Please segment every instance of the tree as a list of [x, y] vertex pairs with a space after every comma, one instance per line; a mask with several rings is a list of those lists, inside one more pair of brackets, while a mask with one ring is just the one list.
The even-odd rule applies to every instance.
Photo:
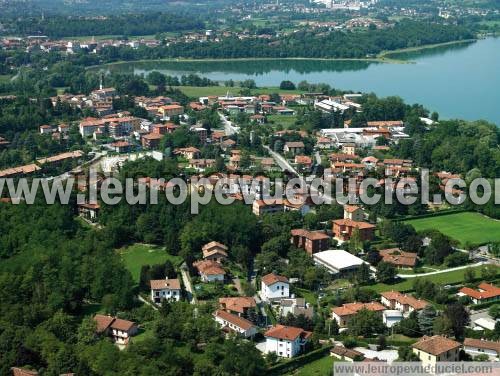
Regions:
[[447, 256], [444, 260], [445, 265], [449, 267], [454, 267], [464, 265], [469, 261], [469, 257], [467, 253], [457, 251]]
[[416, 311], [414, 311], [406, 318], [397, 323], [395, 328], [397, 332], [410, 337], [417, 337], [421, 336], [421, 334], [418, 321], [418, 317]]
[[376, 312], [365, 309], [361, 309], [357, 314], [355, 319], [350, 321], [348, 327], [350, 333], [356, 336], [370, 336], [376, 334], [383, 333], [385, 328], [380, 315]]
[[431, 241], [429, 245], [425, 251], [425, 259], [427, 263], [435, 265], [441, 265], [446, 257], [453, 252], [453, 249], [450, 242], [449, 238], [441, 233], [437, 232], [431, 236]]
[[496, 320], [500, 318], [500, 304], [496, 304], [492, 306], [491, 306], [488, 311], [490, 315], [491, 316]]
[[433, 329], [434, 321], [437, 315], [435, 308], [429, 303], [418, 315], [418, 323], [420, 332], [426, 335], [432, 335]]
[[439, 335], [449, 336], [453, 334], [453, 325], [449, 318], [446, 316], [439, 316], [434, 320], [433, 329], [434, 334]]
[[464, 282], [468, 284], [473, 283], [475, 279], [475, 270], [469, 267], [464, 270]]
[[377, 270], [376, 275], [378, 281], [384, 283], [390, 282], [393, 281], [396, 276], [397, 273], [396, 268], [392, 264], [384, 262], [380, 262], [377, 266]]
[[384, 335], [380, 335], [377, 339], [378, 351], [383, 350], [387, 347], [387, 343], [386, 338]]
[[450, 322], [455, 338], [460, 340], [464, 338], [465, 327], [469, 324], [470, 320], [469, 312], [467, 310], [463, 305], [457, 302], [458, 303], [449, 304], [445, 309], [443, 313], [444, 317], [448, 318]]
[[485, 280], [492, 280], [496, 277], [498, 270], [496, 266], [492, 265], [486, 265], [482, 267], [481, 272], [481, 277]]
[[417, 355], [415, 354], [410, 346], [400, 346], [398, 349], [398, 360], [401, 361], [418, 361], [419, 359]]
[[363, 285], [367, 284], [369, 283], [371, 279], [371, 275], [369, 267], [366, 263], [362, 263], [364, 264], [361, 264], [357, 271], [356, 270], [355, 278], [358, 284]]
[[296, 88], [294, 83], [288, 80], [285, 80], [280, 83], [280, 89], [283, 90], [295, 90]]
[[332, 319], [334, 320], [330, 320], [329, 323], [330, 327], [329, 328], [329, 334], [334, 336], [339, 334], [339, 325], [337, 321], [338, 320]]

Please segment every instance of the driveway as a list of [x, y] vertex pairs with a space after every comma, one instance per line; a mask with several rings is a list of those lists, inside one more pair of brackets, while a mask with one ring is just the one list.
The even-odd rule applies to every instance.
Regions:
[[471, 267], [475, 267], [483, 265], [488, 264], [488, 262], [479, 262], [474, 264], [470, 264], [462, 266], [440, 270], [432, 272], [415, 274], [398, 274], [398, 277], [403, 278], [413, 278], [426, 276], [444, 273], [452, 271], [465, 269]]

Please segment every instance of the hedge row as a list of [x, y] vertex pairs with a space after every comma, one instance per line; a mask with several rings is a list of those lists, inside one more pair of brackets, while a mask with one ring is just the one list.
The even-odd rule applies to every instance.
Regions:
[[465, 209], [446, 209], [448, 210], [444, 210], [436, 212], [418, 215], [410, 216], [406, 216], [398, 218], [395, 218], [395, 220], [400, 221], [406, 221], [414, 219], [421, 219], [426, 218], [443, 216], [448, 215], [461, 213], [465, 212], [469, 212], [471, 210]]
[[330, 345], [321, 348], [307, 353], [303, 355], [293, 358], [289, 361], [282, 363], [276, 365], [269, 368], [267, 372], [268, 375], [276, 375], [285, 373], [290, 372], [304, 365], [314, 361], [322, 358], [329, 353], [330, 349], [334, 346]]

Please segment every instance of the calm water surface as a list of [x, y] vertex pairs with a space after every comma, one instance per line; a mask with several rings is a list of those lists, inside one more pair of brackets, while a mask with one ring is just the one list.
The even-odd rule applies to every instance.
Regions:
[[290, 80], [296, 83], [303, 80], [313, 83], [327, 83], [336, 88], [375, 93], [380, 96], [399, 95], [409, 103], [421, 103], [430, 110], [439, 112], [442, 118], [461, 118], [470, 120], [485, 119], [500, 125], [500, 38], [489, 38], [475, 42], [437, 48], [423, 51], [393, 55], [394, 58], [410, 60], [413, 64], [395, 64], [355, 61], [283, 60], [267, 60], [200, 62], [164, 62], [126, 63], [112, 66], [108, 69], [146, 74], [154, 69], [169, 75], [177, 76], [195, 73], [217, 81], [254, 79], [258, 86], [278, 86], [281, 81]]

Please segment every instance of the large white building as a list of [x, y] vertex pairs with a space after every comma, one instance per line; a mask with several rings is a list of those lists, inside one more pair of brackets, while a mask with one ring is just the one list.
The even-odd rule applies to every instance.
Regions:
[[316, 253], [313, 255], [313, 259], [316, 265], [321, 265], [328, 269], [331, 273], [336, 274], [342, 275], [349, 274], [356, 271], [364, 261], [361, 259], [344, 250], [339, 249], [337, 250], [329, 250], [321, 252]]
[[305, 346], [309, 340], [312, 333], [299, 328], [280, 325], [276, 325], [267, 331], [264, 335], [266, 339], [265, 354], [273, 352], [282, 357], [290, 358], [304, 351]]
[[269, 302], [274, 300], [278, 300], [289, 297], [289, 283], [287, 277], [277, 275], [273, 273], [271, 273], [262, 277], [261, 284], [261, 296], [262, 300]]
[[500, 342], [488, 341], [479, 339], [469, 338], [465, 338], [463, 345], [464, 345], [464, 351], [470, 355], [474, 357], [479, 355], [483, 355], [483, 354], [488, 356], [490, 360], [498, 360], [500, 353]]

